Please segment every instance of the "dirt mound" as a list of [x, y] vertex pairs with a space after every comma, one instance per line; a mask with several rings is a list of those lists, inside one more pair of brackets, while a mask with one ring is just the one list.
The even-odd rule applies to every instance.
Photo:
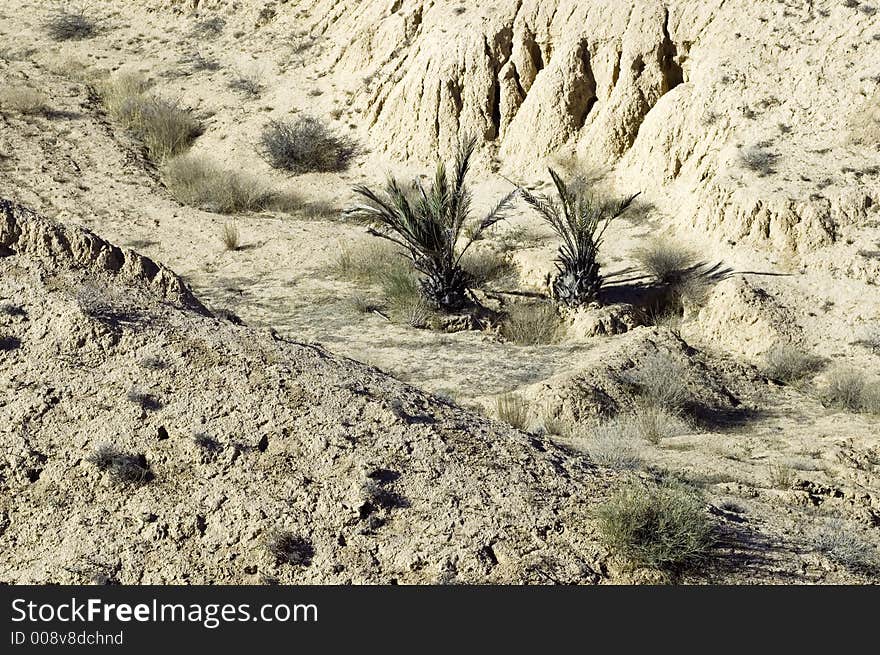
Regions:
[[[603, 577], [602, 550], [596, 544], [588, 510], [611, 481], [608, 475], [538, 439], [461, 410], [360, 364], [334, 356], [320, 348], [210, 317], [172, 273], [135, 253], [124, 253], [86, 232], [56, 224], [5, 204], [4, 256], [0, 261], [1, 324], [6, 347], [0, 353], [0, 386], [9, 390], [0, 409], [0, 526], [0, 579], [8, 583], [81, 582], [103, 578], [129, 583], [240, 583], [267, 580], [334, 583], [527, 582], [597, 582]], [[94, 457], [104, 444], [104, 460]]]

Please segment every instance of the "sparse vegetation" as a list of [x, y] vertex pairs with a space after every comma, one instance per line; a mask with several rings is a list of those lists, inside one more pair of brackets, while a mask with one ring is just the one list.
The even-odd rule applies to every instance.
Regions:
[[77, 9], [66, 8], [57, 10], [44, 21], [44, 27], [51, 38], [57, 41], [84, 40], [96, 36], [98, 29], [98, 24], [94, 19], [87, 15], [85, 9]]
[[765, 354], [766, 364], [763, 372], [769, 378], [789, 384], [797, 384], [810, 375], [819, 371], [823, 364], [823, 359], [790, 343], [779, 343], [772, 348]]
[[770, 484], [772, 488], [781, 489], [790, 489], [795, 481], [795, 473], [793, 468], [785, 463], [771, 464], [768, 471]]
[[484, 248], [476, 249], [467, 252], [461, 259], [461, 265], [466, 274], [471, 278], [473, 286], [477, 288], [492, 284], [498, 285], [503, 284], [511, 285], [515, 283], [517, 275], [517, 267], [508, 256], [491, 249]]
[[519, 430], [525, 430], [528, 423], [528, 407], [525, 401], [518, 395], [511, 393], [506, 393], [496, 397], [496, 406], [495, 408], [498, 419], [506, 423]]
[[740, 150], [739, 160], [742, 165], [749, 170], [756, 172], [761, 176], [767, 176], [775, 172], [774, 165], [778, 159], [778, 155], [770, 151], [765, 147], [760, 145], [750, 147]]
[[307, 567], [311, 564], [314, 554], [314, 549], [310, 541], [289, 531], [280, 531], [270, 535], [265, 542], [266, 548], [277, 564], [283, 564]]
[[626, 374], [625, 380], [635, 386], [638, 396], [644, 403], [664, 408], [671, 411], [679, 411], [691, 400], [692, 396], [687, 384], [688, 373], [686, 368], [669, 353], [658, 352], [641, 361], [638, 365]]
[[0, 109], [4, 112], [11, 112], [26, 115], [33, 115], [45, 113], [47, 109], [47, 98], [45, 94], [39, 91], [26, 87], [6, 87], [0, 91]]
[[501, 335], [506, 339], [518, 345], [527, 346], [550, 344], [558, 339], [561, 328], [561, 320], [554, 306], [548, 302], [524, 303], [513, 304], [501, 324]]
[[272, 167], [296, 173], [317, 172], [329, 172], [345, 170], [356, 153], [355, 143], [347, 137], [335, 133], [318, 119], [312, 116], [303, 115], [291, 120], [273, 120], [263, 129], [259, 143], [259, 151]]
[[433, 308], [445, 311], [456, 311], [468, 304], [468, 295], [475, 282], [462, 266], [461, 260], [479, 233], [491, 227], [504, 218], [505, 212], [512, 202], [515, 192], [506, 195], [487, 215], [480, 223], [478, 228], [462, 247], [457, 247], [464, 227], [470, 220], [471, 195], [465, 181], [477, 140], [472, 138], [459, 144], [452, 175], [448, 177], [445, 165], [441, 162], [437, 167], [433, 184], [427, 189], [419, 181], [406, 191], [394, 177], [389, 180], [382, 194], [362, 185], [355, 186], [354, 191], [364, 200], [349, 210], [348, 215], [369, 225], [368, 233], [398, 245], [405, 251], [419, 275], [420, 291], [425, 301]]
[[632, 411], [621, 418], [622, 424], [638, 436], [658, 446], [665, 439], [686, 433], [692, 429], [682, 418], [678, 412], [663, 406], [642, 401], [636, 403]]
[[253, 70], [246, 72], [239, 72], [228, 82], [228, 87], [233, 90], [238, 91], [251, 98], [257, 98], [262, 92], [264, 87], [259, 74]]
[[828, 406], [855, 412], [874, 414], [880, 414], [880, 382], [870, 382], [863, 372], [850, 369], [838, 368], [829, 373], [826, 387], [822, 393], [823, 402]]
[[101, 470], [109, 473], [118, 481], [125, 483], [141, 484], [151, 480], [152, 476], [149, 466], [144, 455], [140, 454], [134, 455], [121, 452], [115, 446], [108, 444], [100, 444], [87, 460]]
[[536, 195], [520, 187], [520, 192], [525, 201], [554, 231], [561, 240], [556, 259], [556, 274], [551, 283], [551, 295], [558, 302], [569, 307], [579, 307], [599, 300], [599, 294], [603, 281], [598, 260], [598, 253], [608, 225], [626, 211], [638, 195], [633, 195], [617, 202], [609, 202], [600, 198], [585, 182], [567, 183], [551, 168], [550, 173], [558, 193], [558, 201]]
[[225, 249], [229, 251], [235, 251], [239, 249], [240, 245], [240, 234], [237, 225], [233, 222], [228, 222], [224, 224], [221, 236], [221, 239]]
[[200, 156], [189, 152], [169, 159], [162, 168], [162, 180], [174, 198], [183, 204], [208, 211], [225, 214], [230, 214], [255, 211], [276, 207], [288, 209], [298, 205], [295, 199], [281, 196], [268, 189], [260, 179], [243, 172], [223, 169]]
[[821, 520], [808, 534], [808, 539], [812, 546], [831, 560], [854, 572], [872, 574], [880, 570], [880, 554], [872, 543], [859, 534], [856, 527], [839, 518]]
[[617, 417], [593, 428], [584, 438], [584, 444], [583, 448], [592, 461], [601, 466], [621, 470], [641, 468], [643, 464], [637, 439], [632, 428], [633, 424], [624, 417]]
[[682, 282], [690, 271], [697, 264], [697, 258], [693, 251], [665, 237], [654, 237], [644, 245], [633, 250], [631, 254], [642, 269], [652, 277], [655, 282], [662, 284], [674, 284]]
[[200, 123], [189, 111], [181, 108], [175, 103], [152, 94], [148, 92], [149, 84], [142, 78], [132, 75], [121, 75], [101, 86], [100, 95], [109, 115], [121, 124], [146, 146], [151, 158], [158, 163], [186, 151], [202, 130]]
[[704, 503], [697, 491], [680, 483], [666, 480], [654, 485], [645, 485], [633, 482], [620, 490], [598, 509], [599, 528], [602, 538], [608, 547], [634, 567], [648, 567], [670, 572], [679, 572], [699, 565], [709, 559], [712, 543], [712, 526], [704, 510]]

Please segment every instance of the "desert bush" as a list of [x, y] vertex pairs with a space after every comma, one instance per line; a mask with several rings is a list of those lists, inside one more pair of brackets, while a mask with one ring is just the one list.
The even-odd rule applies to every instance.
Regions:
[[758, 173], [761, 177], [766, 176], [775, 172], [774, 165], [778, 158], [778, 155], [759, 145], [750, 147], [740, 150], [739, 161], [745, 168]]
[[233, 222], [228, 222], [224, 224], [221, 235], [221, 239], [225, 249], [231, 251], [235, 251], [239, 249], [240, 245], [240, 234], [237, 225]]
[[508, 256], [486, 248], [469, 250], [461, 259], [461, 265], [466, 274], [470, 277], [475, 288], [482, 287], [489, 284], [512, 284], [517, 278], [517, 268], [515, 264]]
[[682, 282], [689, 272], [697, 263], [696, 255], [689, 249], [676, 243], [665, 237], [655, 237], [646, 244], [633, 250], [631, 254], [640, 267], [646, 272], [657, 282], [663, 284], [673, 284]]
[[198, 72], [203, 71], [216, 71], [221, 68], [220, 63], [216, 60], [210, 57], [206, 57], [199, 52], [193, 52], [183, 56], [179, 61], [180, 64], [190, 67], [192, 71]]
[[147, 482], [152, 479], [151, 471], [144, 455], [140, 454], [134, 455], [121, 452], [115, 446], [108, 444], [100, 444], [87, 460], [101, 470], [109, 473], [116, 479], [121, 482], [139, 484]]
[[601, 466], [622, 470], [640, 468], [643, 464], [638, 443], [638, 436], [631, 422], [622, 417], [617, 417], [593, 428], [583, 441], [583, 448], [592, 461]]
[[200, 37], [215, 37], [222, 33], [226, 25], [226, 23], [224, 19], [218, 16], [213, 17], [201, 20], [193, 24], [192, 29], [193, 34]]
[[787, 343], [779, 343], [769, 350], [765, 356], [766, 363], [764, 369], [764, 374], [769, 378], [781, 381], [787, 384], [796, 384], [808, 376], [817, 372], [821, 369], [823, 362], [821, 358], [798, 347]]
[[824, 520], [808, 532], [808, 539], [813, 548], [822, 553], [831, 560], [854, 572], [871, 574], [880, 570], [880, 554], [872, 543], [857, 532], [856, 528], [841, 518]]
[[682, 418], [679, 413], [666, 407], [648, 402], [637, 402], [632, 411], [621, 418], [633, 433], [654, 444], [660, 444], [663, 439], [680, 435], [688, 432], [692, 429]]
[[525, 430], [528, 423], [528, 407], [525, 401], [518, 395], [511, 393], [507, 393], [497, 396], [495, 408], [498, 419], [506, 423], [519, 430]]
[[154, 161], [160, 162], [186, 151], [202, 130], [199, 121], [188, 111], [179, 107], [176, 103], [148, 93], [148, 83], [140, 77], [131, 75], [121, 75], [103, 85], [100, 90], [101, 97], [109, 115], [120, 123], [145, 145]]
[[474, 281], [461, 265], [463, 257], [480, 233], [502, 220], [515, 195], [515, 191], [506, 195], [486, 216], [462, 247], [457, 247], [464, 227], [470, 220], [471, 194], [465, 183], [471, 158], [476, 146], [476, 140], [472, 138], [459, 144], [452, 175], [448, 177], [445, 165], [441, 162], [437, 166], [433, 184], [426, 189], [419, 180], [414, 182], [411, 189], [405, 190], [396, 179], [390, 178], [383, 193], [377, 193], [362, 184], [353, 189], [364, 200], [347, 211], [348, 215], [369, 225], [368, 233], [387, 240], [404, 249], [420, 277], [420, 291], [426, 302], [436, 310], [453, 311], [466, 305]]
[[86, 14], [85, 9], [78, 10], [67, 8], [58, 10], [45, 20], [44, 27], [51, 38], [57, 41], [82, 40], [90, 38], [96, 35], [98, 30], [98, 23]]
[[776, 464], [771, 464], [768, 469], [769, 480], [771, 487], [779, 489], [790, 489], [795, 480], [795, 472], [792, 467], [784, 463], [778, 463]]
[[536, 195], [521, 187], [520, 192], [528, 205], [548, 224], [562, 241], [557, 252], [556, 263], [556, 274], [551, 283], [551, 295], [558, 302], [570, 307], [576, 307], [598, 301], [600, 289], [603, 282], [597, 257], [605, 232], [612, 221], [624, 213], [638, 195], [633, 195], [616, 202], [601, 200], [588, 184], [566, 184], [551, 167], [549, 171], [557, 190], [559, 201]]
[[277, 194], [273, 193], [257, 178], [243, 172], [222, 169], [218, 166], [199, 156], [190, 153], [186, 153], [167, 160], [162, 169], [162, 179], [172, 196], [183, 204], [205, 210], [225, 214], [259, 211], [271, 206], [278, 198]]
[[47, 110], [47, 98], [45, 94], [39, 91], [26, 87], [6, 87], [0, 91], [0, 108], [4, 111], [13, 112], [25, 115], [33, 115], [43, 113]]
[[854, 370], [841, 368], [833, 370], [828, 377], [827, 385], [822, 394], [822, 401], [828, 406], [856, 412], [880, 414], [880, 382], [870, 383], [864, 373]]
[[306, 567], [310, 565], [314, 556], [314, 549], [310, 541], [289, 531], [280, 531], [272, 534], [266, 539], [265, 545], [270, 555], [274, 557], [276, 564], [286, 564]]
[[361, 242], [355, 245], [341, 247], [333, 266], [335, 274], [342, 278], [358, 282], [380, 284], [385, 273], [389, 268], [395, 268], [407, 270], [409, 268], [399, 249], [389, 243], [374, 242], [368, 243]]
[[500, 325], [501, 335], [506, 339], [516, 344], [525, 346], [547, 344], [553, 343], [558, 337], [561, 327], [561, 322], [557, 311], [550, 303], [518, 303], [512, 306]]
[[697, 491], [678, 482], [665, 481], [649, 486], [633, 483], [621, 489], [598, 508], [599, 530], [605, 545], [633, 566], [654, 568], [665, 571], [678, 572], [698, 565], [708, 559], [712, 544], [712, 526], [704, 510], [704, 503]]
[[127, 400], [137, 405], [146, 411], [155, 411], [162, 408], [162, 403], [154, 396], [135, 385], [127, 392]]
[[297, 173], [314, 172], [328, 172], [345, 170], [356, 153], [355, 143], [347, 137], [335, 133], [316, 117], [304, 115], [291, 120], [273, 120], [263, 129], [260, 139], [258, 149], [266, 160], [272, 167]]
[[657, 352], [641, 361], [636, 367], [626, 373], [624, 377], [626, 381], [635, 386], [640, 399], [643, 403], [657, 406], [673, 411], [677, 411], [683, 408], [691, 399], [692, 395], [686, 383], [688, 375], [687, 369], [676, 359], [666, 352]]
[[252, 98], [258, 97], [262, 92], [264, 87], [259, 74], [253, 71], [247, 72], [239, 72], [228, 82], [228, 87], [233, 90], [238, 91]]

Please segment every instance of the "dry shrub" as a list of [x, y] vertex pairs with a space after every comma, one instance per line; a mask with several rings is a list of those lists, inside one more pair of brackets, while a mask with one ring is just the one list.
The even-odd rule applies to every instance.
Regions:
[[814, 374], [820, 370], [823, 364], [823, 359], [792, 344], [781, 343], [776, 345], [767, 352], [765, 356], [766, 364], [763, 373], [769, 378], [781, 381], [787, 384], [795, 384], [800, 382], [808, 376]]
[[528, 346], [554, 343], [558, 339], [561, 325], [560, 319], [554, 306], [549, 303], [519, 303], [513, 305], [501, 325], [501, 333], [504, 338], [518, 345], [524, 345]]
[[221, 236], [222, 242], [226, 250], [235, 251], [240, 247], [240, 234], [236, 224], [231, 222], [224, 224]]
[[188, 110], [180, 108], [176, 103], [156, 96], [148, 92], [149, 84], [142, 78], [135, 75], [120, 75], [102, 85], [100, 91], [103, 102], [110, 116], [121, 124], [145, 145], [154, 161], [161, 162], [188, 149], [194, 140], [203, 131], [199, 122]]
[[149, 466], [143, 454], [134, 455], [121, 452], [115, 446], [108, 444], [101, 444], [96, 449], [94, 453], [86, 459], [100, 470], [110, 473], [118, 482], [138, 484], [147, 482], [153, 478]]
[[526, 403], [520, 396], [510, 393], [500, 395], [496, 399], [496, 406], [495, 408], [498, 419], [506, 423], [519, 430], [525, 430], [528, 422], [528, 407]]
[[473, 286], [478, 288], [491, 284], [499, 285], [500, 284], [511, 285], [515, 283], [517, 276], [517, 268], [515, 264], [508, 256], [487, 248], [474, 248], [465, 253], [461, 260], [461, 265], [465, 272], [471, 277]]
[[186, 205], [218, 213], [227, 214], [262, 210], [277, 205], [280, 199], [278, 195], [269, 190], [260, 180], [246, 173], [223, 169], [211, 162], [197, 155], [187, 153], [168, 160], [162, 168], [162, 180], [176, 200]]
[[808, 539], [813, 548], [822, 553], [829, 559], [852, 571], [859, 573], [873, 574], [880, 570], [880, 553], [874, 545], [866, 538], [860, 534], [857, 527], [842, 519], [834, 518], [821, 521], [808, 532]]
[[347, 137], [337, 134], [315, 117], [303, 115], [291, 120], [282, 121], [273, 120], [265, 127], [260, 137], [259, 148], [264, 157], [272, 167], [297, 173], [342, 171], [347, 168], [356, 151], [355, 143]]
[[697, 258], [694, 252], [666, 237], [654, 237], [645, 245], [632, 250], [631, 255], [645, 272], [649, 274], [657, 283], [668, 284], [681, 282], [688, 270], [692, 269], [697, 263]]
[[68, 8], [58, 10], [46, 19], [43, 25], [50, 37], [54, 40], [58, 41], [81, 40], [87, 39], [96, 35], [98, 31], [98, 23], [86, 14], [84, 9], [75, 10]]
[[712, 543], [712, 526], [704, 510], [704, 502], [696, 490], [674, 481], [664, 481], [658, 484], [643, 485], [633, 482], [616, 493], [598, 509], [599, 528], [602, 539], [606, 546], [634, 567], [649, 567], [665, 571], [676, 572], [697, 566], [709, 559]]
[[0, 110], [27, 115], [33, 115], [43, 113], [47, 110], [47, 97], [43, 92], [27, 87], [8, 87], [0, 90]]
[[646, 358], [625, 375], [625, 380], [635, 386], [642, 404], [658, 406], [673, 412], [681, 410], [693, 398], [687, 384], [688, 372], [684, 365], [668, 353], [658, 352]]
[[822, 394], [822, 400], [828, 406], [855, 412], [874, 414], [880, 414], [880, 382], [869, 382], [865, 374], [860, 371], [840, 368], [832, 371], [828, 377], [827, 385]]
[[624, 418], [618, 417], [595, 427], [583, 439], [583, 448], [592, 461], [601, 466], [620, 470], [640, 468], [643, 464], [640, 454], [638, 435], [632, 423]]

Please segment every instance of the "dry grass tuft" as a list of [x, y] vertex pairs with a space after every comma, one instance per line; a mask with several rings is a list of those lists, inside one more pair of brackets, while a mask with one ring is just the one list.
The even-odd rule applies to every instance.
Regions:
[[840, 368], [834, 370], [829, 374], [826, 388], [822, 392], [822, 401], [828, 406], [855, 412], [873, 414], [880, 414], [880, 382], [869, 382], [865, 374], [860, 371]]
[[672, 284], [682, 282], [688, 270], [693, 268], [697, 262], [697, 256], [693, 251], [665, 237], [655, 237], [645, 245], [635, 249], [630, 253], [644, 271], [653, 277], [656, 282], [663, 284]]
[[229, 214], [264, 210], [297, 203], [292, 198], [283, 198], [270, 190], [258, 179], [246, 173], [223, 169], [200, 156], [188, 153], [167, 160], [162, 169], [162, 179], [174, 198], [183, 204], [205, 210], [223, 214]]
[[47, 97], [43, 92], [27, 87], [6, 87], [0, 91], [0, 108], [5, 112], [11, 112], [26, 115], [35, 115], [47, 112]]
[[526, 403], [520, 396], [510, 393], [500, 395], [496, 399], [495, 409], [497, 418], [506, 423], [519, 430], [525, 430], [528, 423], [528, 407]]
[[619, 491], [598, 509], [599, 528], [603, 542], [614, 552], [635, 567], [648, 567], [671, 572], [676, 572], [695, 567], [706, 561], [710, 555], [712, 543], [712, 526], [704, 509], [704, 502], [697, 491], [678, 482], [665, 481], [655, 485], [630, 484]]
[[766, 364], [763, 373], [769, 378], [789, 384], [797, 384], [809, 376], [818, 372], [823, 367], [823, 359], [792, 344], [779, 343], [765, 354]]
[[240, 245], [240, 234], [237, 225], [234, 223], [230, 222], [225, 224], [224, 224], [221, 236], [222, 242], [226, 250], [235, 251], [239, 249]]
[[200, 123], [189, 111], [181, 108], [174, 102], [156, 96], [148, 92], [149, 85], [143, 78], [133, 75], [121, 75], [102, 84], [98, 90], [109, 115], [127, 129], [146, 146], [152, 159], [157, 162], [162, 162], [187, 150], [202, 130]]
[[43, 25], [52, 40], [59, 41], [83, 40], [95, 36], [98, 31], [98, 23], [92, 18], [86, 14], [85, 9], [74, 10], [70, 9], [60, 9], [46, 19]]
[[303, 115], [291, 120], [283, 121], [273, 120], [265, 127], [260, 138], [259, 149], [267, 161], [272, 167], [297, 173], [314, 172], [328, 172], [345, 170], [356, 153], [355, 143], [347, 137], [337, 134], [315, 117]]
[[518, 345], [528, 346], [554, 343], [559, 337], [561, 326], [561, 322], [554, 306], [549, 303], [520, 303], [513, 305], [501, 325], [501, 335], [506, 339]]

